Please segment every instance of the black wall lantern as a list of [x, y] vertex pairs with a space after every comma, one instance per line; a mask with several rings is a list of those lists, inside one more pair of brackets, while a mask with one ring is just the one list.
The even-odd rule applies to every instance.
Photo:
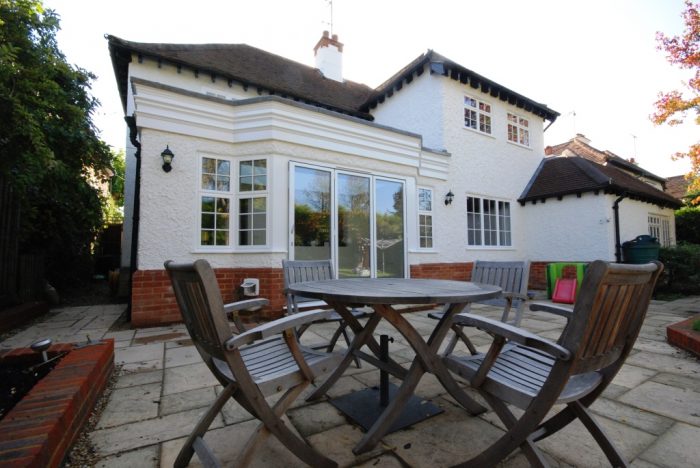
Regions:
[[453, 200], [454, 196], [454, 195], [451, 190], [445, 195], [445, 200], [444, 202], [446, 206], [451, 204]]
[[166, 172], [170, 172], [172, 168], [171, 164], [174, 157], [175, 156], [171, 150], [170, 150], [168, 145], [166, 145], [166, 149], [161, 153], [161, 155], [163, 162], [162, 169]]

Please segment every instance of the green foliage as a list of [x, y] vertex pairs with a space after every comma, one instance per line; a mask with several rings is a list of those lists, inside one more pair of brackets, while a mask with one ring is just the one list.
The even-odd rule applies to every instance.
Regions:
[[695, 320], [692, 325], [692, 329], [696, 331], [700, 331], [700, 320]]
[[91, 118], [99, 102], [88, 93], [93, 74], [69, 64], [58, 48], [55, 35], [59, 27], [59, 19], [52, 10], [44, 11], [39, 0], [0, 0], [0, 136], [0, 174], [6, 175], [21, 198], [20, 250], [24, 252], [45, 251], [48, 263], [47, 274], [58, 286], [68, 278], [75, 278], [80, 265], [87, 264], [94, 235], [103, 223], [99, 192], [88, 183], [88, 168], [99, 177], [109, 168], [111, 156], [108, 146], [99, 139]]
[[696, 244], [700, 244], [700, 207], [683, 207], [675, 212], [676, 232], [677, 238], [679, 242], [686, 242]]
[[686, 294], [696, 294], [700, 293], [700, 245], [688, 243], [681, 243], [674, 247], [661, 248], [659, 258], [664, 263], [665, 269], [658, 288], [661, 292], [676, 292]]

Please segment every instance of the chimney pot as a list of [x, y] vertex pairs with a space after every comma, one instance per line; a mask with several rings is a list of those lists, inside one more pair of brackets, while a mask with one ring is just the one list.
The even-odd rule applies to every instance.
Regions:
[[332, 36], [332, 40], [335, 41], [339, 40], [338, 39], [338, 35], [337, 34], [333, 34]]

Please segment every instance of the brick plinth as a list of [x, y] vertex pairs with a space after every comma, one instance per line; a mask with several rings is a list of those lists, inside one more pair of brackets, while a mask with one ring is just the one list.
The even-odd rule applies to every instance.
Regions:
[[681, 348], [694, 354], [698, 357], [700, 357], [700, 331], [693, 330], [692, 326], [695, 321], [700, 320], [700, 315], [697, 315], [686, 320], [667, 326], [667, 339], [670, 344]]
[[[48, 352], [50, 357], [67, 351], [53, 370], [37, 384], [0, 422], [0, 458], [2, 466], [15, 467], [55, 467], [59, 466], [87, 420], [96, 402], [106, 387], [114, 367], [114, 341], [111, 339], [78, 349], [70, 344], [53, 345]], [[29, 347], [3, 352], [0, 361], [36, 363], [37, 355]]]
[[528, 289], [533, 290], [547, 290], [546, 273], [546, 265], [552, 262], [549, 262], [534, 261], [530, 263], [530, 269], [529, 278]]
[[441, 279], [467, 281], [471, 278], [471, 272], [473, 268], [473, 263], [431, 263], [410, 265], [410, 278], [437, 279]]
[[[157, 326], [181, 321], [181, 317], [167, 272], [163, 270], [139, 270], [134, 273], [132, 285], [132, 306], [131, 317], [132, 325], [136, 327]], [[285, 301], [283, 294], [283, 274], [281, 268], [218, 268], [215, 272], [224, 303], [234, 302], [245, 298], [239, 296], [239, 287], [245, 278], [258, 278], [260, 285], [259, 295], [270, 300], [270, 306], [256, 313], [258, 318], [271, 319], [280, 317]]]

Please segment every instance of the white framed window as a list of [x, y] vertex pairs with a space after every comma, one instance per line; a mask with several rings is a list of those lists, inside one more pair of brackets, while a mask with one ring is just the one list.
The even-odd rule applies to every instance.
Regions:
[[654, 214], [649, 214], [648, 217], [649, 235], [656, 237], [661, 245], [665, 247], [671, 246], [670, 225], [670, 219], [666, 216]]
[[199, 210], [200, 214], [199, 235], [199, 246], [206, 247], [231, 248], [235, 246], [267, 246], [267, 231], [268, 179], [266, 159], [252, 159], [240, 160], [219, 156], [202, 156], [200, 168], [200, 185]]
[[467, 246], [507, 247], [512, 245], [511, 217], [510, 202], [501, 200], [490, 199], [472, 196], [467, 196]]
[[418, 188], [418, 209], [419, 247], [422, 249], [429, 249], [433, 248], [433, 190], [429, 188]]
[[507, 118], [508, 124], [507, 129], [508, 133], [507, 136], [509, 141], [528, 147], [530, 146], [529, 133], [529, 120], [514, 114], [508, 113]]
[[465, 127], [487, 134], [491, 134], [491, 105], [485, 102], [476, 99], [469, 96], [464, 96], [464, 123]]
[[268, 182], [267, 159], [255, 159], [239, 161], [238, 205], [239, 209], [238, 240], [238, 246], [267, 246], [267, 198]]

